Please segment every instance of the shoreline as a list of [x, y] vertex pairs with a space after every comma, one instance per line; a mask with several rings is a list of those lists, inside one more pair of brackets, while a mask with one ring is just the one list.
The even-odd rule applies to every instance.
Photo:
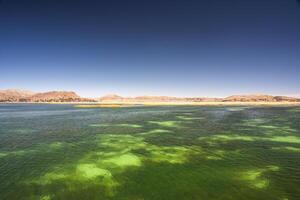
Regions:
[[2, 104], [44, 104], [71, 105], [76, 105], [76, 107], [86, 108], [89, 107], [124, 107], [129, 106], [127, 107], [138, 106], [300, 106], [300, 102], [119, 102], [115, 101], [117, 102], [0, 102], [0, 106]]

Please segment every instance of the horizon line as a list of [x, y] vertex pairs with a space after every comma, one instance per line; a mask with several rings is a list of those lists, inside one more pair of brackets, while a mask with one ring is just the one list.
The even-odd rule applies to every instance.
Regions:
[[21, 91], [26, 92], [38, 93], [55, 92], [74, 92], [79, 96], [83, 98], [90, 98], [94, 99], [95, 98], [99, 98], [111, 95], [114, 95], [119, 96], [123, 98], [134, 98], [143, 96], [152, 97], [164, 97], [185, 98], [224, 98], [232, 96], [237, 96], [235, 95], [242, 96], [260, 95], [281, 96], [285, 96], [289, 97], [300, 98], [300, 94], [277, 94], [271, 93], [255, 92], [243, 93], [245, 92], [221, 96], [216, 96], [196, 95], [192, 95], [194, 96], [189, 95], [183, 96], [185, 95], [178, 95], [158, 94], [145, 94], [129, 95], [125, 95], [120, 93], [114, 92], [116, 93], [104, 93], [100, 94], [97, 96], [91, 96], [81, 95], [79, 91], [77, 90], [52, 89], [48, 90], [33, 90], [21, 88], [0, 88], [0, 91], [11, 90]]

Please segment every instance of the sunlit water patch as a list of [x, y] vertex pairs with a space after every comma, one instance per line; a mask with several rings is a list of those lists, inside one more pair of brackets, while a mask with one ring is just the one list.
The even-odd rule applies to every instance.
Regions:
[[0, 104], [0, 199], [103, 199], [115, 200], [162, 199], [216, 199], [220, 200], [235, 199], [261, 199], [296, 200], [300, 199], [300, 123], [300, 107], [203, 107], [185, 106], [147, 107], [79, 109], [69, 105]]

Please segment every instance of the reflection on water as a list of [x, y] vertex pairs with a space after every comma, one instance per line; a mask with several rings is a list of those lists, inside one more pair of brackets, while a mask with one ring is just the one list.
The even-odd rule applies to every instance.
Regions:
[[83, 109], [75, 108], [71, 105], [0, 104], [0, 199], [126, 199], [130, 200], [145, 199], [259, 199], [300, 200], [300, 116], [299, 107], [195, 107], [191, 106], [147, 107], [137, 107], [113, 109], [107, 108]]

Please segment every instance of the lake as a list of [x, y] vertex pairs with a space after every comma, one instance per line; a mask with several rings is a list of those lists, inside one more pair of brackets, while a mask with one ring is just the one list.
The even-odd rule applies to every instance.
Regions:
[[48, 200], [52, 199], [149, 200], [249, 200], [300, 200], [300, 107], [279, 107], [213, 106], [209, 107], [191, 106], [162, 106], [119, 108], [75, 108], [71, 105], [21, 104], [0, 104], [0, 199], [10, 200], [19, 199], [35, 199]]

